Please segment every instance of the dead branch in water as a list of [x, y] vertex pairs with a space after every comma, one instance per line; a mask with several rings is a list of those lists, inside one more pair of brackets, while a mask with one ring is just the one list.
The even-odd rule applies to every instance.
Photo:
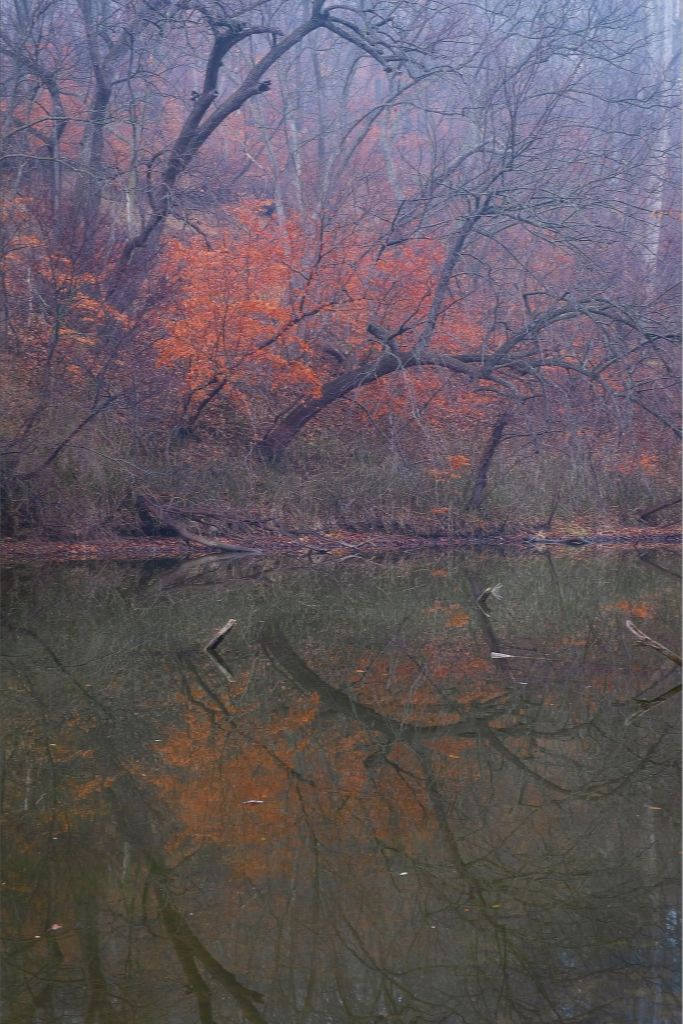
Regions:
[[233, 683], [235, 678], [234, 675], [220, 656], [217, 650], [213, 649], [211, 650], [207, 648], [206, 651], [207, 655], [211, 658], [215, 666], [228, 682]]
[[683, 689], [683, 685], [679, 683], [653, 699], [637, 699], [636, 702], [639, 706], [638, 710], [631, 714], [626, 720], [626, 726], [630, 724], [662, 703], [679, 694]]
[[498, 584], [486, 588], [476, 599], [477, 603], [484, 614], [488, 617], [490, 617], [490, 612], [487, 607], [488, 600], [492, 597], [498, 600], [502, 600], [502, 584]]
[[210, 652], [208, 653], [215, 651], [227, 634], [236, 625], [236, 620], [231, 618], [218, 630], [205, 647], [205, 651]]
[[630, 633], [636, 638], [636, 644], [640, 646], [647, 646], [657, 651], [676, 665], [681, 666], [683, 663], [682, 657], [664, 645], [650, 637], [642, 631], [630, 620], [626, 620], [625, 624]]

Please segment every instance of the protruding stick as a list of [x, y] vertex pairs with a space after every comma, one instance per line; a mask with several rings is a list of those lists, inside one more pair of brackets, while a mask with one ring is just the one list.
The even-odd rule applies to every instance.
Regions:
[[498, 600], [502, 600], [502, 584], [497, 584], [487, 588], [478, 596], [476, 600], [482, 611], [487, 617], [490, 617], [490, 613], [487, 607], [488, 600], [492, 597]]
[[218, 670], [230, 683], [234, 682], [234, 676], [217, 651], [218, 650], [213, 650], [205, 649], [208, 656], [212, 661]]
[[682, 657], [661, 643], [651, 638], [642, 631], [630, 620], [626, 620], [625, 624], [627, 629], [636, 637], [636, 644], [649, 647], [657, 651], [676, 665], [681, 666], [683, 663]]
[[208, 652], [214, 651], [218, 647], [225, 637], [232, 629], [235, 625], [237, 620], [231, 618], [219, 629], [206, 646], [205, 649]]

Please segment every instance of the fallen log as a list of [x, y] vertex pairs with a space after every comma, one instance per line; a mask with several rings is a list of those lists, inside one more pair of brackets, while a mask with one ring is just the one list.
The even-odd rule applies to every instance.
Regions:
[[525, 538], [525, 543], [529, 544], [548, 545], [562, 545], [576, 547], [581, 547], [589, 545], [592, 541], [588, 538], [572, 536], [568, 537], [547, 537], [540, 535], [533, 535]]
[[206, 547], [233, 553], [258, 554], [263, 553], [260, 549], [239, 545], [212, 537], [207, 537], [186, 529], [183, 525], [166, 517], [164, 519], [165, 524], [176, 532], [180, 537], [189, 542], [198, 544]]
[[166, 534], [170, 531], [188, 542], [205, 547], [230, 553], [245, 554], [262, 554], [261, 549], [235, 544], [229, 541], [222, 540], [214, 536], [206, 536], [188, 528], [183, 524], [172, 518], [163, 511], [151, 500], [143, 494], [139, 494], [135, 497], [139, 515], [144, 515], [147, 525], [153, 521], [157, 522]]

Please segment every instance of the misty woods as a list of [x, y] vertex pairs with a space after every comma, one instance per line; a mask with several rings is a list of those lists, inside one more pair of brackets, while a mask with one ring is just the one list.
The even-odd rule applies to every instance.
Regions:
[[678, 231], [677, 5], [656, 0], [595, 0], [534, 2], [430, 0], [260, 2], [141, 0], [118, 6], [97, 0], [5, 0], [1, 41], [5, 70], [2, 109], [2, 447], [5, 533], [63, 537], [143, 532], [139, 494], [162, 506], [191, 508], [198, 497], [240, 508], [277, 508], [281, 515], [348, 523], [380, 513], [398, 520], [416, 514], [545, 520], [551, 515], [636, 517], [646, 509], [674, 501], [677, 458]]

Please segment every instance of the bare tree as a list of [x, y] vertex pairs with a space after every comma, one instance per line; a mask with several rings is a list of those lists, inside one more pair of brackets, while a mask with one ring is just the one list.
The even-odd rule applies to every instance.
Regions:
[[[264, 458], [277, 460], [304, 425], [337, 400], [390, 374], [430, 366], [467, 376], [475, 387], [486, 381], [515, 399], [543, 386], [547, 373], [577, 373], [619, 397], [628, 397], [660, 415], [641, 398], [639, 370], [648, 359], [659, 373], [673, 376], [668, 344], [679, 339], [669, 305], [651, 301], [647, 288], [636, 287], [630, 272], [616, 279], [612, 260], [642, 217], [632, 184], [652, 133], [659, 133], [662, 113], [658, 99], [643, 97], [639, 131], [632, 136], [623, 129], [633, 103], [634, 68], [644, 48], [637, 11], [596, 2], [571, 14], [559, 8], [511, 12], [507, 6], [489, 8], [486, 17], [469, 16], [467, 37], [454, 37], [450, 64], [421, 87], [422, 120], [433, 140], [429, 171], [422, 170], [410, 193], [396, 204], [390, 226], [378, 240], [380, 256], [417, 238], [437, 239], [446, 250], [428, 308], [419, 321], [367, 327], [381, 351], [326, 382], [319, 397], [304, 400], [275, 422], [257, 447]], [[459, 340], [459, 313], [476, 308], [483, 325], [478, 346]], [[623, 367], [622, 386], [609, 375], [616, 363]], [[574, 336], [572, 350], [562, 342], [569, 323]]]

